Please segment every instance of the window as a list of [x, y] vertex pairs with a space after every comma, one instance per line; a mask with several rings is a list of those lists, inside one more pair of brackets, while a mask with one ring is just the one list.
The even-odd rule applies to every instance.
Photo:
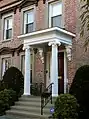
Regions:
[[21, 71], [24, 75], [25, 71], [25, 55], [21, 55]]
[[11, 58], [3, 58], [2, 61], [2, 76], [3, 76], [5, 72], [11, 65]]
[[33, 8], [32, 10], [26, 11], [24, 13], [24, 33], [29, 33], [33, 31], [34, 29], [34, 15]]
[[[25, 55], [21, 55], [21, 71], [24, 75], [25, 71]], [[30, 57], [31, 55], [31, 68], [30, 66], [32, 72], [32, 67], [33, 55], [31, 53]]]
[[57, 26], [58, 27], [62, 27], [62, 3], [58, 2], [54, 3], [49, 4], [49, 27], [53, 27]]
[[12, 37], [12, 16], [5, 18], [4, 19], [4, 39], [11, 39]]

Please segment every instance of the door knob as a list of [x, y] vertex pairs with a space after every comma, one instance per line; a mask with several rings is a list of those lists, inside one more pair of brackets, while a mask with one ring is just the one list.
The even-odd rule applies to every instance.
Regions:
[[58, 79], [62, 79], [62, 76], [58, 76]]

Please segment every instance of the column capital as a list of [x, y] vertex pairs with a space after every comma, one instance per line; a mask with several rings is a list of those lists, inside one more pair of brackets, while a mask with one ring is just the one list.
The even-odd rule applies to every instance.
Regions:
[[23, 50], [29, 49], [28, 50], [31, 48], [28, 44], [27, 46], [23, 46]]
[[50, 46], [52, 45], [53, 46], [59, 45], [58, 46], [62, 45], [60, 44], [62, 43], [57, 40], [54, 41], [52, 41], [47, 44]]
[[66, 47], [65, 45], [67, 56], [68, 60], [71, 61], [71, 54], [72, 56], [71, 52], [72, 46], [71, 45], [67, 45]]

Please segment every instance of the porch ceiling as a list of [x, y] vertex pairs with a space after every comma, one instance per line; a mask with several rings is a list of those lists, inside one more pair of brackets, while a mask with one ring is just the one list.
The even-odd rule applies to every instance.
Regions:
[[30, 45], [30, 46], [34, 45], [47, 44], [48, 42], [52, 42], [56, 40], [59, 42], [60, 42], [67, 45], [72, 45], [72, 38], [75, 37], [75, 34], [72, 33], [57, 27], [53, 27], [55, 28], [51, 28], [43, 30], [37, 31], [30, 33], [18, 36], [19, 39], [24, 40], [24, 46]]

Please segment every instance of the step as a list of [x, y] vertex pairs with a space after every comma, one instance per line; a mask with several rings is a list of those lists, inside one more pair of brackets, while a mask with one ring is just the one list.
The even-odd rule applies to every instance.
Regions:
[[[41, 107], [41, 102], [34, 102], [22, 101], [17, 101], [19, 102], [15, 102], [15, 106], [16, 105], [22, 106], [20, 105], [25, 106], [30, 106], [37, 107]], [[53, 104], [52, 104], [50, 102], [45, 106], [47, 107], [51, 107], [55, 105]]]
[[19, 101], [26, 101], [37, 102], [41, 102], [41, 98], [37, 97], [23, 97], [19, 98]]
[[40, 107], [41, 103], [42, 102], [33, 102], [23, 101], [19, 101], [14, 103], [16, 104], [14, 105], [18, 105], [22, 106], [20, 105], [25, 106], [31, 106]]
[[[24, 111], [31, 112], [35, 112], [40, 114], [41, 112], [41, 108], [40, 107], [38, 108], [39, 107], [34, 107], [22, 106], [14, 106], [10, 108], [13, 110]], [[50, 114], [50, 108], [46, 108], [46, 106], [43, 110], [44, 114]]]
[[47, 115], [41, 115], [33, 112], [33, 113], [25, 111], [11, 110], [7, 110], [9, 111], [6, 111], [7, 116], [12, 115], [18, 117], [18, 116], [22, 117], [26, 117], [23, 119], [28, 118], [32, 118], [30, 119], [35, 118], [38, 119], [36, 118], [41, 119], [49, 119], [47, 118], [51, 115], [45, 114]]

